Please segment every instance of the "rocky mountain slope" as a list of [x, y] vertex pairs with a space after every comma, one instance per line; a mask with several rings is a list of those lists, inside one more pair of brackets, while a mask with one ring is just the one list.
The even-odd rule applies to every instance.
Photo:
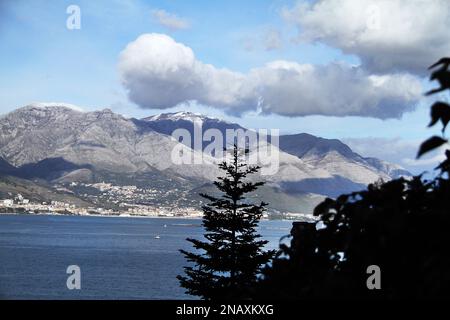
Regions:
[[[128, 184], [156, 188], [161, 191], [178, 190], [188, 198], [194, 199], [199, 190], [211, 190], [211, 183], [220, 173], [217, 168], [218, 159], [202, 151], [209, 143], [203, 140], [201, 150], [193, 150], [189, 147], [193, 141], [180, 143], [170, 135], [175, 129], [184, 128], [193, 134], [195, 125], [201, 126], [202, 130], [215, 129], [223, 133], [228, 129], [244, 129], [239, 125], [187, 112], [157, 115], [142, 119], [126, 118], [107, 109], [93, 112], [81, 112], [65, 106], [39, 104], [24, 107], [0, 117], [0, 174], [13, 176], [53, 184], [67, 184], [75, 181], [94, 182], [108, 181], [117, 184]], [[385, 180], [408, 174], [405, 170], [377, 159], [363, 157], [353, 152], [349, 147], [338, 140], [329, 140], [305, 134], [279, 136], [279, 169], [274, 175], [257, 177], [268, 182], [267, 187], [260, 191], [259, 197], [272, 200], [272, 209], [281, 211], [302, 212], [308, 211], [325, 196], [336, 196], [341, 193], [357, 190], [381, 178]], [[173, 151], [191, 156], [194, 161], [190, 164], [178, 164], [173, 161]], [[285, 199], [282, 204], [277, 199]]]
[[[27, 168], [35, 167], [38, 175], [42, 176], [42, 172], [46, 170], [46, 163], [50, 170], [54, 180], [58, 174], [68, 173], [82, 168], [90, 170], [99, 170], [126, 174], [149, 171], [157, 171], [178, 174], [184, 177], [204, 179], [213, 179], [216, 175], [205, 168], [204, 164], [177, 166], [171, 160], [171, 152], [178, 143], [169, 136], [161, 134], [142, 125], [140, 121], [135, 119], [127, 119], [107, 109], [94, 112], [81, 112], [62, 106], [42, 107], [29, 106], [19, 109], [0, 118], [0, 156], [10, 164], [16, 167]], [[193, 153], [193, 157], [202, 157], [202, 155], [180, 145], [185, 152]], [[207, 163], [214, 160], [203, 157]]]
[[[366, 184], [373, 182], [380, 178], [388, 180], [404, 175], [409, 176], [409, 172], [398, 166], [375, 158], [365, 158], [354, 152], [347, 145], [336, 139], [325, 139], [304, 133], [289, 135], [281, 135], [279, 139], [280, 159], [285, 166], [282, 170], [290, 171], [286, 167], [299, 165], [304, 168], [309, 168], [313, 171], [320, 172], [317, 177], [326, 178], [338, 176], [357, 183]], [[201, 125], [203, 132], [211, 128], [218, 129], [225, 138], [227, 130], [246, 129], [237, 124], [188, 112], [180, 112], [176, 113], [167, 113], [142, 119], [154, 130], [164, 134], [169, 134], [180, 127], [189, 131], [192, 138], [194, 135], [194, 125]], [[314, 173], [310, 172], [311, 176], [302, 178], [314, 178]], [[292, 180], [299, 180], [295, 173]], [[210, 142], [204, 142], [203, 147], [204, 148]], [[195, 142], [191, 141], [188, 145], [193, 146]], [[276, 180], [284, 181], [286, 177]]]

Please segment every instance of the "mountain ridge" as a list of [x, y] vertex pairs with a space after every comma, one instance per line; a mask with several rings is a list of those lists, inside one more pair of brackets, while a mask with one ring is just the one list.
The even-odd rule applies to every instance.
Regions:
[[[306, 133], [300, 133], [296, 134], [279, 135], [279, 149], [289, 154], [297, 156], [300, 159], [305, 159], [310, 162], [313, 162], [311, 156], [317, 156], [322, 157], [326, 154], [333, 151], [337, 152], [347, 159], [368, 167], [373, 167], [381, 171], [392, 179], [398, 178], [400, 176], [412, 176], [407, 170], [397, 165], [372, 157], [363, 157], [352, 150], [348, 145], [337, 139], [328, 139], [319, 137]], [[161, 133], [168, 134], [174, 130], [180, 128], [187, 129], [193, 137], [194, 132], [193, 127], [194, 123], [201, 123], [203, 131], [213, 128], [219, 129], [225, 138], [226, 133], [225, 130], [230, 129], [234, 130], [239, 129], [247, 129], [236, 123], [232, 123], [198, 114], [187, 112], [179, 112], [177, 113], [165, 113], [143, 118], [149, 125], [154, 130]], [[204, 142], [203, 147], [204, 148], [209, 142]], [[189, 144], [193, 146], [193, 140]]]
[[[220, 173], [217, 167], [218, 159], [199, 150], [194, 150], [171, 137], [173, 130], [183, 128], [192, 133], [194, 124], [201, 124], [203, 130], [216, 129], [222, 132], [228, 129], [246, 129], [238, 124], [189, 112], [168, 113], [138, 119], [125, 117], [108, 109], [89, 112], [54, 104], [47, 106], [41, 104], [25, 106], [0, 117], [0, 173], [14, 175], [21, 178], [38, 179], [46, 183], [67, 184], [74, 181], [97, 182], [108, 180], [118, 183], [125, 182], [170, 191], [171, 186], [192, 197], [192, 190], [211, 183]], [[273, 176], [257, 176], [267, 181], [266, 196], [275, 199], [284, 193], [292, 204], [291, 211], [300, 212], [303, 208], [294, 208], [296, 196], [299, 204], [308, 210], [326, 196], [335, 196], [341, 192], [355, 191], [379, 179], [389, 180], [400, 174], [409, 175], [406, 170], [375, 158], [365, 158], [352, 151], [347, 145], [336, 139], [326, 139], [304, 133], [280, 136], [279, 170]], [[170, 155], [176, 147], [199, 160], [199, 164], [175, 165]], [[311, 199], [315, 203], [304, 204]], [[143, 177], [152, 177], [148, 182]], [[174, 181], [168, 184], [164, 181]]]

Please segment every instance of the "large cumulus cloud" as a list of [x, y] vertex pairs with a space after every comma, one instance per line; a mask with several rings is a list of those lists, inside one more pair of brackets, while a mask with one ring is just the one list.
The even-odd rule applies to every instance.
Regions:
[[423, 75], [426, 71], [427, 66], [443, 56], [450, 54], [450, 1], [446, 0], [321, 0], [312, 2], [300, 1], [292, 8], [284, 8], [283, 17], [287, 20], [296, 24], [299, 30], [299, 41], [319, 41], [341, 49], [346, 53], [357, 55], [361, 60], [364, 67], [372, 72], [391, 72], [396, 69]]
[[405, 112], [411, 110], [421, 95], [421, 84], [415, 77], [405, 74], [394, 74], [372, 75], [361, 68], [342, 63], [318, 66], [287, 61], [275, 61], [251, 70], [245, 74], [225, 69], [221, 69], [197, 60], [191, 49], [166, 35], [158, 34], [144, 34], [129, 44], [121, 53], [118, 66], [122, 82], [131, 100], [143, 108], [169, 108], [184, 102], [195, 101], [201, 104], [224, 109], [227, 113], [239, 114], [251, 110], [260, 110], [265, 113], [273, 113], [290, 116], [299, 116], [316, 114], [340, 116], [352, 115], [376, 117], [381, 119], [399, 117]]

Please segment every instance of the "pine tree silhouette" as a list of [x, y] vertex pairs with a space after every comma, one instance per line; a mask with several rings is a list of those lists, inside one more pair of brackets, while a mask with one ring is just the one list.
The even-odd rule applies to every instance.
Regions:
[[262, 267], [270, 260], [274, 253], [273, 251], [264, 251], [263, 248], [267, 241], [261, 240], [256, 228], [267, 204], [262, 202], [258, 205], [246, 203], [244, 195], [255, 190], [265, 183], [244, 181], [247, 176], [258, 172], [259, 166], [248, 166], [242, 159], [243, 152], [234, 144], [231, 163], [223, 162], [218, 167], [225, 172], [223, 177], [218, 177], [214, 184], [223, 194], [220, 198], [205, 194], [200, 195], [211, 202], [203, 207], [204, 214], [203, 221], [206, 241], [191, 238], [187, 239], [200, 252], [196, 253], [180, 250], [193, 265], [185, 267], [186, 276], [178, 276], [182, 287], [186, 288], [189, 294], [196, 295], [208, 300], [227, 299], [243, 299], [249, 296], [248, 290], [253, 286]]

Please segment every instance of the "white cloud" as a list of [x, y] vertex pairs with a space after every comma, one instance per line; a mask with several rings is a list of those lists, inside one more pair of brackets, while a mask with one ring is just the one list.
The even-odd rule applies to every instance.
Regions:
[[119, 70], [124, 87], [128, 90], [129, 99], [143, 108], [169, 108], [186, 101], [196, 101], [201, 104], [223, 109], [228, 113], [237, 114], [252, 110], [261, 110], [265, 113], [273, 113], [290, 116], [299, 116], [316, 114], [340, 116], [353, 115], [376, 117], [381, 119], [399, 117], [405, 112], [413, 109], [415, 104], [421, 96], [421, 85], [417, 79], [407, 74], [388, 74], [376, 76], [369, 74], [359, 67], [336, 63], [325, 66], [317, 66], [287, 61], [275, 61], [251, 70], [245, 74], [215, 67], [197, 60], [192, 50], [188, 47], [175, 41], [166, 35], [158, 34], [145, 34], [129, 44], [120, 55]]
[[374, 117], [383, 119], [400, 117], [404, 112], [412, 110], [421, 93], [421, 87], [419, 82], [411, 76], [403, 74], [372, 76], [360, 68], [335, 63], [324, 66], [316, 66], [285, 61], [277, 61], [268, 64], [264, 67], [252, 70], [249, 75], [250, 81], [257, 84], [257, 93], [262, 99], [261, 108], [268, 113], [272, 112], [289, 116], [300, 116], [316, 114], [339, 116], [357, 115]]
[[409, 166], [416, 167], [420, 167], [425, 166], [430, 170], [433, 168], [437, 167], [439, 163], [440, 163], [446, 159], [446, 157], [442, 150], [440, 153], [430, 157], [421, 159], [409, 158], [405, 158], [401, 161], [405, 164]]
[[151, 11], [152, 16], [154, 20], [158, 22], [161, 25], [171, 30], [180, 30], [189, 28], [190, 26], [189, 22], [185, 19], [181, 18], [174, 14], [173, 14], [161, 9], [156, 9]]
[[415, 157], [421, 142], [420, 140], [404, 140], [400, 138], [387, 138], [365, 137], [363, 138], [350, 138], [342, 139], [343, 142], [347, 144], [356, 152], [367, 157], [378, 157], [385, 160], [396, 163], [400, 163], [403, 158], [408, 158]]
[[240, 39], [240, 44], [245, 51], [259, 51], [261, 50], [270, 51], [282, 48], [283, 46], [283, 38], [282, 33], [278, 30], [272, 27], [268, 28], [262, 29], [247, 34]]
[[264, 45], [266, 50], [268, 51], [278, 49], [282, 47], [282, 37], [281, 32], [275, 29], [270, 29], [265, 33], [264, 40]]
[[195, 59], [193, 51], [188, 47], [180, 43], [175, 42], [171, 37], [161, 34], [144, 34], [127, 46], [120, 56], [119, 69], [124, 86], [129, 92], [129, 98], [143, 108], [170, 108], [180, 103], [195, 100], [203, 104], [226, 108], [248, 104], [252, 105], [251, 101], [243, 101], [251, 95], [245, 94], [244, 81], [244, 75], [224, 69], [218, 69], [211, 65], [205, 64]]
[[287, 20], [296, 24], [299, 30], [299, 41], [318, 41], [342, 49], [345, 53], [357, 55], [361, 60], [364, 67], [370, 71], [379, 72], [391, 72], [395, 70], [407, 71], [419, 74], [424, 74], [427, 67], [441, 57], [450, 54], [450, 38], [448, 34], [450, 27], [450, 0], [433, 0], [429, 1], [419, 0], [320, 0], [311, 3], [302, 1], [292, 8], [285, 8], [282, 12], [282, 16]]
[[439, 163], [445, 159], [445, 147], [440, 148], [427, 154], [420, 159], [416, 159], [416, 156], [419, 149], [420, 145], [426, 138], [419, 140], [407, 140], [399, 138], [380, 138], [369, 137], [365, 138], [352, 138], [340, 139], [345, 143], [350, 146], [351, 149], [363, 156], [370, 157], [374, 157], [388, 161], [392, 163], [396, 163], [404, 167], [413, 173], [418, 174], [427, 171], [432, 171]]

